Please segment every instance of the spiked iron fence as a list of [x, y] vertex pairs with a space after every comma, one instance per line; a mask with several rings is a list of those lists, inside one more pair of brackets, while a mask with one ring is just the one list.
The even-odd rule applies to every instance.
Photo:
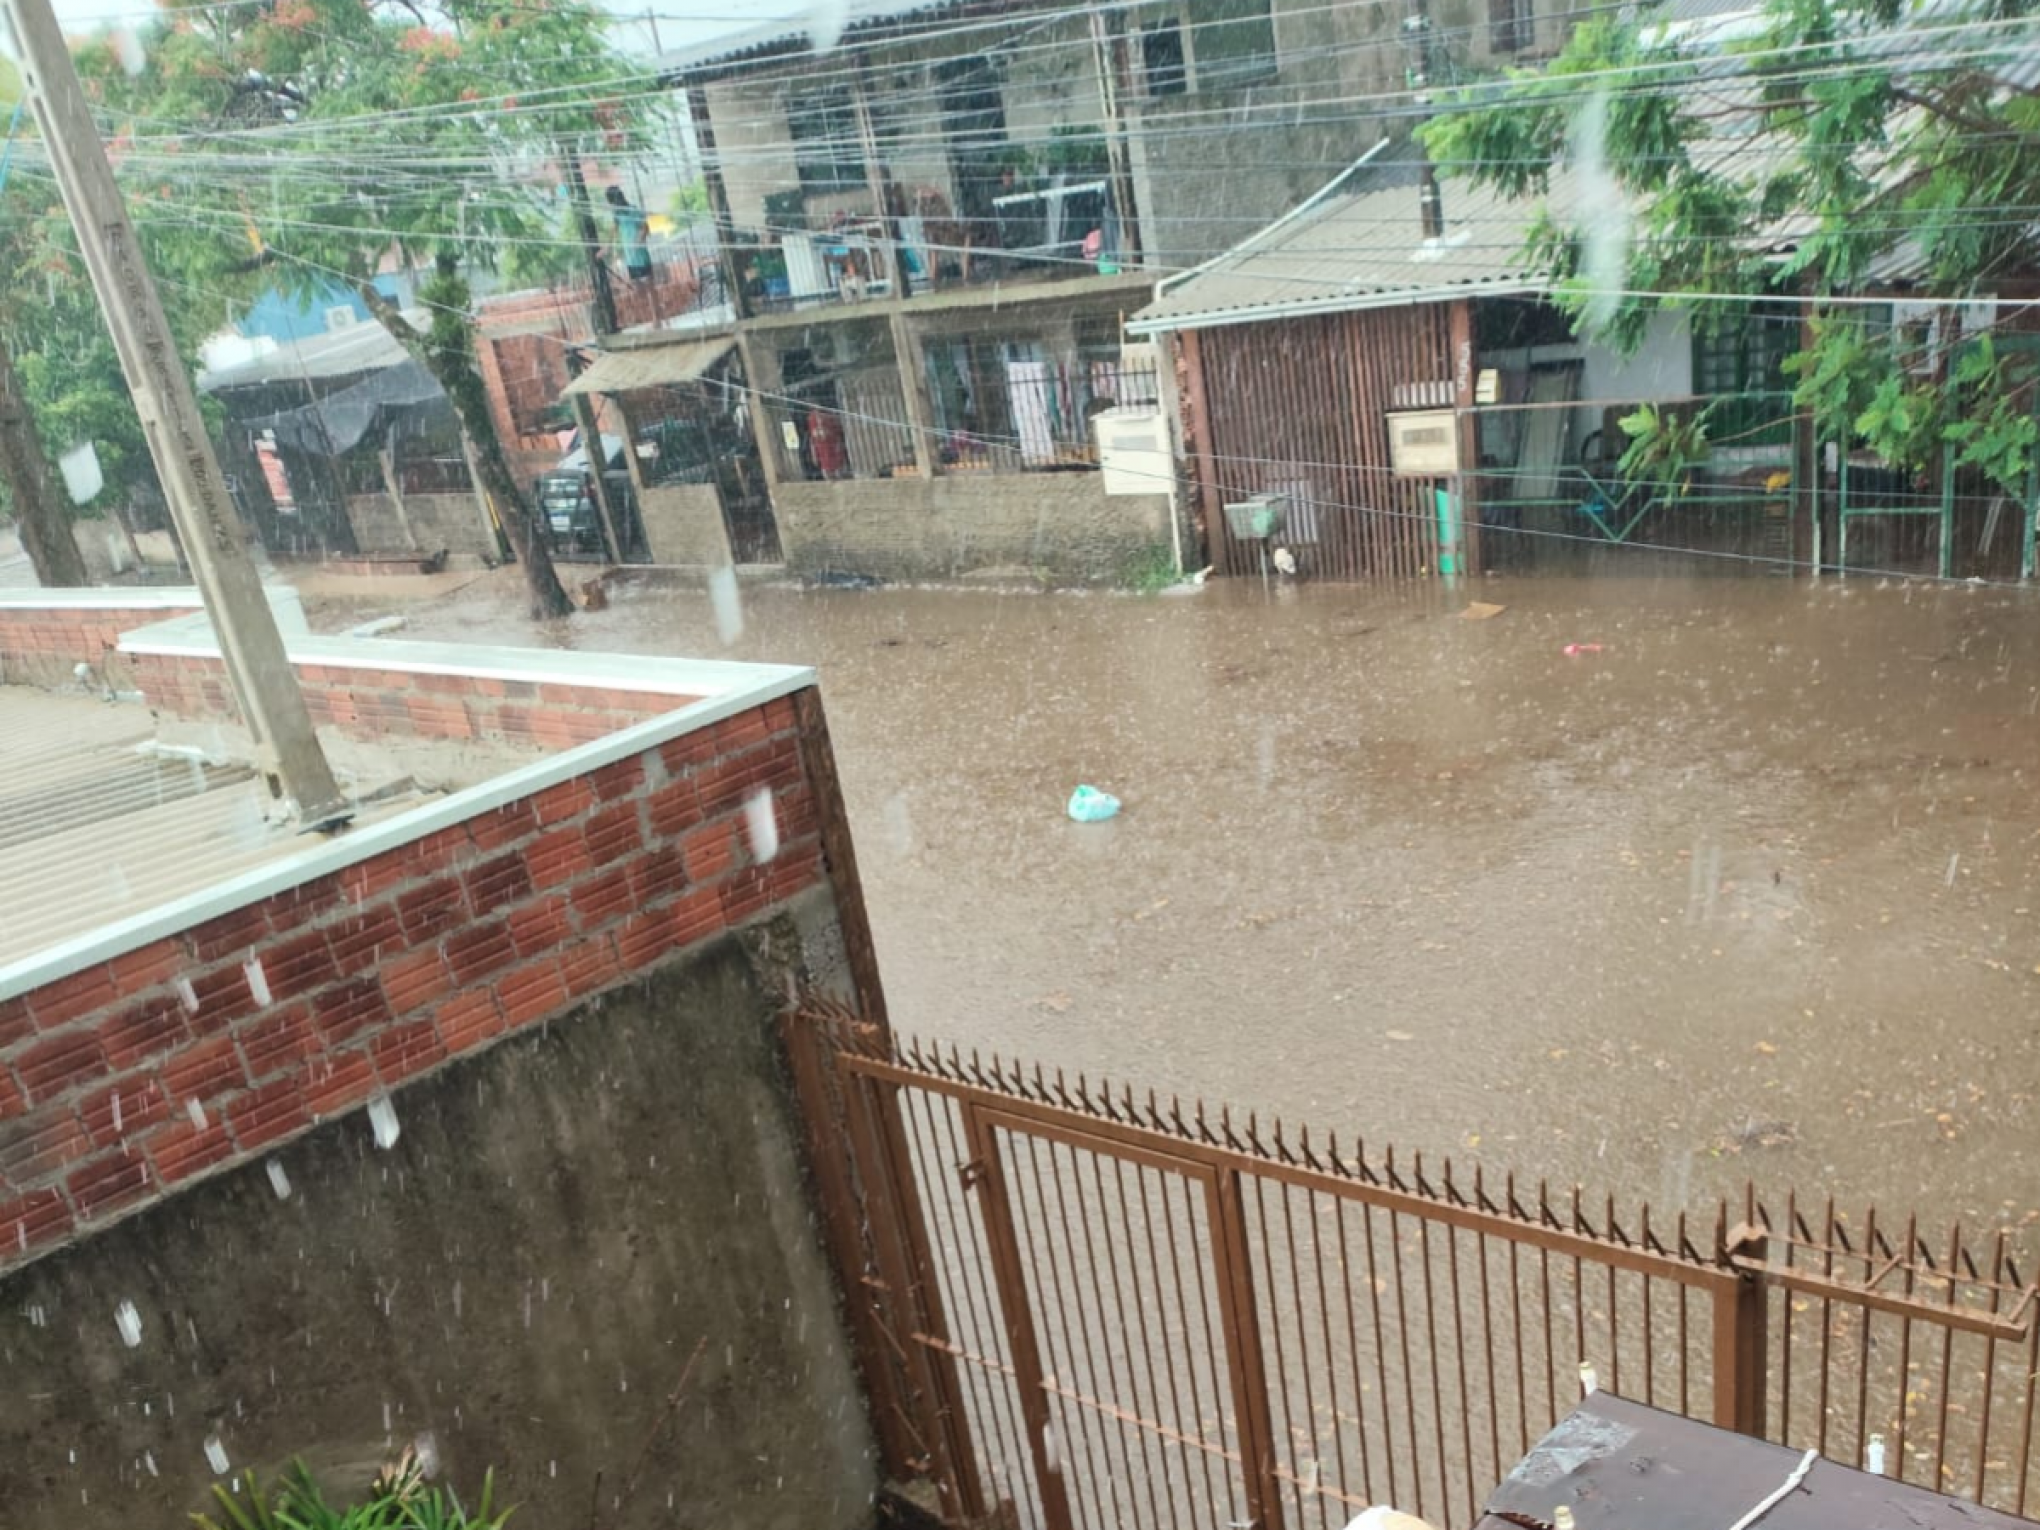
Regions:
[[1775, 1217], [1753, 1196], [1696, 1217], [1620, 1216], [1614, 1203], [1381, 1152], [992, 1060], [889, 1047], [846, 1014], [813, 1004], [787, 1019], [789, 1055], [809, 1122], [813, 1165], [889, 1470], [934, 1481], [947, 1518], [1069, 1530], [1129, 1526], [1343, 1526], [1362, 1505], [1387, 1501], [1442, 1523], [1472, 1523], [1486, 1492], [1591, 1386], [1863, 1465], [1879, 1436], [1894, 1475], [2022, 1514], [2027, 1507], [2040, 1341], [2032, 1287], [1999, 1234], [1980, 1254], [1956, 1232], [1931, 1248], [1915, 1222], [1787, 1206]]

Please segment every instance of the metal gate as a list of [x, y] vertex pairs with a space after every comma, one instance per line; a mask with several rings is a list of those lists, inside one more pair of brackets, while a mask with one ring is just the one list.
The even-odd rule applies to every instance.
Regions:
[[948, 1521], [1065, 1528], [1342, 1526], [1369, 1503], [1390, 1503], [1441, 1523], [1472, 1523], [1487, 1492], [1590, 1386], [1861, 1464], [1879, 1436], [1892, 1474], [2019, 1513], [2027, 1505], [2040, 1340], [2033, 1297], [2000, 1235], [1980, 1260], [1957, 1235], [1932, 1252], [1913, 1223], [1851, 1226], [1829, 1206], [1813, 1218], [1791, 1203], [1775, 1222], [1752, 1196], [1705, 1219], [1619, 1217], [1613, 1202], [1457, 1174], [1218, 1112], [977, 1058], [894, 1050], [844, 1013], [812, 1005], [789, 1019], [786, 1032], [821, 1201], [889, 1473], [933, 1482]]

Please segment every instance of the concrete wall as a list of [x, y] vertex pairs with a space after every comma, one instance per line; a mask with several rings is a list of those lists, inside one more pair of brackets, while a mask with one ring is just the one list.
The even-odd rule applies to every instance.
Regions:
[[1167, 496], [1105, 496], [1099, 473], [1001, 475], [958, 475], [926, 479], [783, 483], [772, 491], [787, 568], [802, 575], [845, 570], [891, 579], [952, 578], [990, 569], [1025, 570], [1063, 579], [1108, 580], [1120, 575], [1131, 558], [1168, 542]]
[[478, 502], [472, 492], [410, 494], [403, 500], [414, 541], [406, 538], [404, 526], [387, 494], [356, 495], [348, 498], [347, 511], [359, 549], [364, 553], [393, 553], [417, 551], [426, 556], [444, 549], [455, 553], [494, 556], [498, 550], [492, 533], [485, 531]]
[[652, 563], [666, 565], [721, 567], [733, 561], [719, 490], [713, 484], [680, 484], [638, 489], [638, 501]]
[[[793, 1114], [771, 1033], [775, 1005], [734, 938], [726, 939], [395, 1093], [399, 1139], [385, 1152], [356, 1113], [0, 1281], [8, 1385], [0, 1391], [0, 1501], [9, 1530], [70, 1530], [176, 1524], [209, 1501], [205, 1438], [216, 1434], [234, 1468], [272, 1476], [302, 1454], [341, 1492], [358, 1487], [393, 1450], [429, 1437], [444, 1479], [471, 1496], [489, 1467], [521, 1524], [579, 1526], [597, 1501], [605, 1527], [717, 1524], [832, 1530], [866, 1524], [875, 1476], [855, 1374], [836, 1316], [837, 1297], [806, 1208]], [[682, 1409], [645, 1458], [636, 1495], [620, 1514], [612, 1510], [697, 1342], [707, 1340]], [[141, 1316], [141, 1344], [125, 1348], [113, 1316], [124, 1301]]]

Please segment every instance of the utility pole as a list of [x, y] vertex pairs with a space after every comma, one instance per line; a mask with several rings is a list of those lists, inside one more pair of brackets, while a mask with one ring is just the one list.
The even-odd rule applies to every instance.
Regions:
[[216, 632], [228, 677], [275, 807], [311, 827], [334, 829], [351, 817], [314, 730], [249, 548], [249, 534], [229, 496], [185, 372], [49, 0], [1, 0], [48, 159], [78, 239], [182, 543]]
[[[564, 154], [591, 284], [596, 338], [598, 347], [619, 331], [620, 325], [611, 274], [604, 260], [577, 144]], [[593, 494], [611, 559], [620, 565], [624, 560], [607, 481], [607, 455], [603, 444], [595, 401], [588, 393], [573, 394], [573, 408], [590, 471]]]

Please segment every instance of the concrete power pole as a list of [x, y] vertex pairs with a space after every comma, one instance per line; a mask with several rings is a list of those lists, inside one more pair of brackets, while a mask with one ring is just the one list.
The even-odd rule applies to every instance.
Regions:
[[2, 0], [41, 137], [82, 251], [179, 534], [212, 621], [242, 718], [254, 737], [257, 763], [276, 807], [310, 826], [334, 828], [351, 816], [320, 746], [250, 552], [247, 531], [231, 501], [184, 370], [49, 0]]

